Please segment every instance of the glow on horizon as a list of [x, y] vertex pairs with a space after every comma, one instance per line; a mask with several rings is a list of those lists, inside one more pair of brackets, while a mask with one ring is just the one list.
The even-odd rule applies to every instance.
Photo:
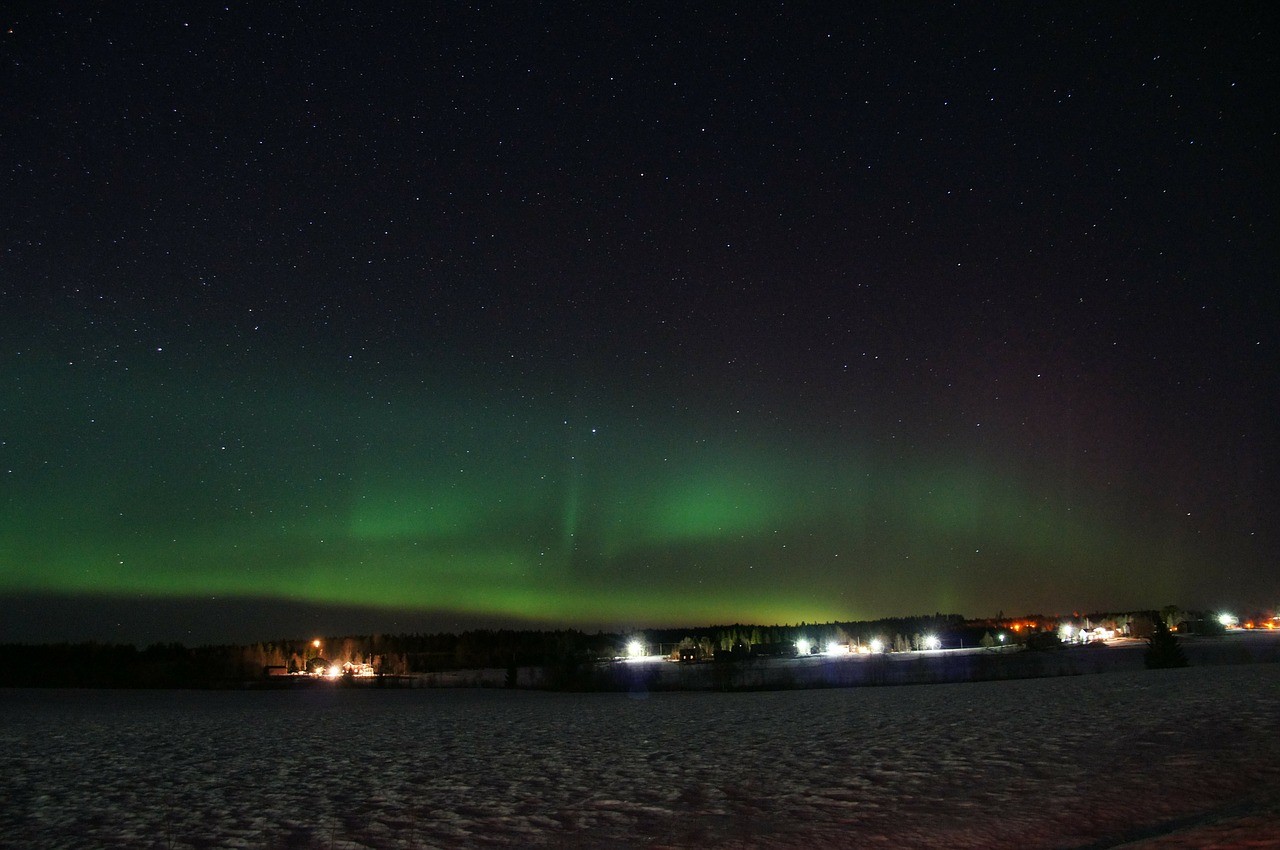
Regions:
[[[379, 425], [387, 434], [378, 444], [351, 456], [326, 449], [282, 450], [284, 429], [228, 466], [205, 474], [181, 445], [156, 450], [118, 433], [113, 453], [72, 453], [54, 478], [22, 475], [0, 524], [0, 588], [12, 591], [176, 597], [225, 596], [468, 613], [569, 624], [607, 621], [657, 625], [714, 622], [791, 623], [875, 618], [919, 611], [981, 612], [1012, 592], [1024, 595], [1028, 570], [1057, 597], [1115, 598], [1115, 564], [1131, 561], [1144, 551], [1137, 531], [1096, 511], [1068, 510], [1001, 468], [884, 458], [854, 447], [835, 463], [830, 453], [765, 432], [713, 441], [683, 433], [675, 424], [653, 433], [618, 424], [567, 448], [558, 433], [511, 434], [490, 426], [481, 414], [457, 413], [475, 419], [475, 433], [438, 416], [399, 415]], [[340, 446], [345, 428], [364, 427], [350, 412], [336, 412], [320, 426]], [[314, 407], [336, 404], [317, 396]]]

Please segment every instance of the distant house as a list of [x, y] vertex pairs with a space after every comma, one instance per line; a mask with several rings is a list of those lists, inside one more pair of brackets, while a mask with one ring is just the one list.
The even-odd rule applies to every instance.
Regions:
[[283, 677], [289, 675], [287, 666], [283, 665], [268, 665], [263, 668], [263, 674], [264, 678]]
[[1155, 628], [1154, 621], [1148, 617], [1134, 617], [1128, 624], [1128, 633], [1131, 638], [1148, 639], [1154, 635]]

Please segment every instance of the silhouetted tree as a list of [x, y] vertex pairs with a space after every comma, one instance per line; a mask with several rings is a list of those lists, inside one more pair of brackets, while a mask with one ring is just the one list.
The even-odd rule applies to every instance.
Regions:
[[326, 659], [320, 656], [316, 656], [307, 660], [306, 667], [306, 673], [316, 674], [323, 673], [330, 667], [330, 662]]
[[1028, 650], [1035, 651], [1041, 651], [1059, 649], [1063, 647], [1063, 642], [1057, 633], [1053, 631], [1043, 631], [1029, 635], [1025, 641], [1025, 645]]
[[1158, 669], [1184, 667], [1188, 666], [1188, 661], [1178, 641], [1162, 618], [1157, 618], [1154, 623], [1155, 631], [1148, 641], [1149, 645], [1145, 653], [1144, 661], [1147, 669]]
[[1160, 618], [1169, 629], [1176, 627], [1182, 620], [1186, 619], [1186, 614], [1177, 605], [1169, 605], [1161, 609], [1160, 614]]

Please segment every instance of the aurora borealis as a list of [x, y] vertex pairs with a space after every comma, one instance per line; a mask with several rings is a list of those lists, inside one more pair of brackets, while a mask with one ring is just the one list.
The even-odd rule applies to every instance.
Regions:
[[1247, 8], [1206, 26], [1191, 14], [1146, 28], [1075, 11], [868, 7], [844, 12], [763, 8], [737, 14], [533, 6], [516, 13], [387, 7], [34, 10], [5, 22], [4, 75], [11, 106], [0, 307], [0, 590], [9, 614], [5, 638], [190, 639], [183, 620], [216, 621], [198, 639], [273, 638], [271, 609], [300, 605], [325, 633], [491, 622], [597, 627], [851, 619], [940, 611], [974, 614], [1275, 603], [1275, 313], [1266, 294], [1275, 279], [1272, 57]]

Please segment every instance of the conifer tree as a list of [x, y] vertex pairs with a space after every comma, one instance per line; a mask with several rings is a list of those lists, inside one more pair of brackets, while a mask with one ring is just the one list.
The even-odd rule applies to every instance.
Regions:
[[1155, 631], [1148, 641], [1149, 645], [1146, 651], [1144, 659], [1145, 664], [1148, 669], [1158, 669], [1184, 667], [1188, 666], [1188, 661], [1183, 650], [1179, 644], [1177, 637], [1173, 635], [1163, 618], [1154, 618], [1154, 625]]

